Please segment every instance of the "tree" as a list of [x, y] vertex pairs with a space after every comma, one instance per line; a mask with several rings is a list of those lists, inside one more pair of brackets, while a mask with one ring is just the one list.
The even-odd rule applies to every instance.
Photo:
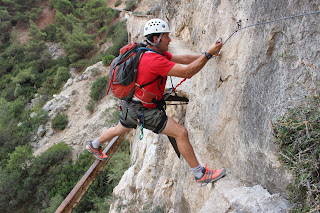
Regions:
[[126, 29], [126, 23], [125, 21], [122, 21], [115, 23], [108, 29], [107, 36], [112, 38], [113, 44], [110, 48], [109, 47], [105, 53], [107, 55], [113, 55], [117, 56], [119, 55], [119, 51], [123, 46], [127, 44], [128, 38], [128, 33]]
[[34, 84], [36, 79], [36, 75], [33, 69], [30, 67], [31, 68], [23, 69], [19, 69], [18, 74], [15, 76], [11, 78], [11, 79], [13, 83], [22, 84]]
[[20, 117], [25, 107], [26, 102], [21, 99], [24, 99], [20, 97], [14, 100], [15, 101], [10, 102], [9, 108], [7, 114], [9, 117], [14, 118], [16, 119]]
[[55, 116], [52, 120], [52, 128], [60, 130], [66, 129], [65, 128], [68, 123], [68, 118], [67, 114], [59, 114]]
[[68, 69], [65, 67], [59, 67], [55, 76], [54, 81], [55, 79], [54, 86], [55, 88], [59, 89], [63, 83], [67, 81], [70, 78], [71, 74], [70, 74]]
[[64, 36], [66, 32], [72, 33], [73, 30], [75, 26], [81, 26], [81, 20], [72, 14], [65, 15], [62, 13], [58, 11], [56, 13], [56, 19], [55, 24], [57, 28], [57, 33], [58, 35], [56, 36], [58, 40], [63, 42], [65, 41]]
[[22, 64], [26, 61], [24, 53], [25, 49], [25, 47], [20, 45], [17, 43], [11, 43], [9, 47], [8, 46], [0, 56], [0, 61], [4, 63], [0, 63], [0, 75], [1, 79], [3, 78], [2, 75], [7, 74], [11, 72], [16, 68]]
[[23, 170], [27, 170], [28, 166], [28, 165], [33, 158], [32, 152], [32, 147], [29, 145], [25, 145], [23, 146], [18, 146], [13, 153], [9, 154], [9, 158], [6, 169], [7, 168], [9, 170], [17, 170], [22, 168]]
[[43, 41], [45, 38], [46, 37], [46, 33], [45, 32], [41, 32], [35, 23], [34, 23], [31, 19], [29, 23], [30, 25], [29, 30], [29, 34], [28, 34], [31, 38], [32, 36], [32, 40], [37, 41]]
[[3, 4], [4, 8], [6, 8], [12, 18], [12, 20], [16, 22], [21, 21], [26, 23], [30, 20], [28, 19], [33, 19], [33, 20], [37, 18], [39, 14], [41, 14], [43, 10], [43, 7], [38, 7], [37, 0], [3, 0]]
[[74, 8], [71, 2], [67, 0], [51, 0], [50, 2], [53, 7], [62, 13], [65, 14], [73, 13], [74, 12]]
[[88, 2], [82, 10], [83, 10], [86, 22], [92, 23], [95, 25], [96, 29], [96, 30], [101, 28], [107, 23], [115, 17], [114, 13], [112, 9], [107, 7], [107, 5], [105, 1], [101, 0], [89, 0]]
[[2, 47], [9, 39], [10, 35], [8, 31], [9, 25], [11, 20], [11, 16], [10, 16], [8, 11], [6, 9], [0, 8], [0, 47]]
[[125, 10], [132, 11], [136, 8], [138, 4], [138, 0], [126, 0], [125, 3], [126, 7]]
[[55, 212], [62, 202], [63, 202], [64, 198], [59, 194], [55, 195], [57, 196], [51, 198], [50, 200], [49, 207], [48, 207], [41, 212], [45, 213], [51, 213]]
[[69, 56], [69, 57], [71, 63], [78, 61], [77, 60], [85, 58], [86, 55], [93, 50], [96, 49], [96, 45], [94, 43], [94, 37], [91, 35], [86, 34], [83, 29], [82, 27], [76, 26], [71, 34], [67, 32], [65, 38], [66, 38], [66, 42], [64, 42], [63, 47], [65, 51]]
[[45, 44], [46, 33], [45, 32], [41, 32], [37, 26], [33, 21], [30, 21], [30, 25], [29, 34], [32, 38], [30, 39], [26, 45], [25, 53], [24, 53], [26, 58], [29, 62], [29, 64], [32, 68], [34, 71], [42, 73], [45, 69], [49, 68], [53, 65], [53, 61], [51, 55], [48, 51], [48, 49], [46, 45]]

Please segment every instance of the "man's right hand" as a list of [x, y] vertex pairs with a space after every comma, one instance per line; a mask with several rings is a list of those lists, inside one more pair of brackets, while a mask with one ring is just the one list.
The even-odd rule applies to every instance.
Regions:
[[220, 50], [222, 47], [222, 41], [223, 40], [219, 39], [208, 48], [207, 52], [212, 55], [217, 55], [220, 51]]

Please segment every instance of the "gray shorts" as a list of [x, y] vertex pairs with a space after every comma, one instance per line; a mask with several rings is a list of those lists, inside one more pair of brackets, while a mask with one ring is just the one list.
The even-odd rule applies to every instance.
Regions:
[[141, 123], [144, 117], [144, 128], [148, 129], [152, 131], [157, 134], [162, 132], [166, 126], [168, 119], [168, 118], [165, 112], [156, 108], [149, 109], [144, 107], [141, 102], [130, 102], [122, 101], [122, 105], [120, 108], [120, 121], [121, 125], [127, 128], [136, 128], [138, 124], [139, 126], [138, 115]]

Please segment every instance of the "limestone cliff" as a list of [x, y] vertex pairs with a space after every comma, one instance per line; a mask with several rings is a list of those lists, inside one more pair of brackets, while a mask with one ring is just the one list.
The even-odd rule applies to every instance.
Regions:
[[[189, 167], [185, 161], [177, 158], [167, 138], [163, 135], [156, 135], [146, 130], [142, 142], [136, 136], [132, 147], [132, 165], [113, 192], [118, 198], [111, 207], [110, 212], [116, 212], [121, 208], [121, 212], [163, 209], [169, 212], [285, 212], [290, 206], [286, 200], [285, 188], [291, 177], [289, 173], [279, 163], [272, 130], [272, 122], [285, 113], [286, 109], [302, 103], [312, 87], [312, 79], [320, 79], [320, 74], [309, 70], [308, 64], [320, 65], [319, 20], [320, 14], [294, 18], [244, 29], [234, 34], [223, 47], [221, 57], [210, 60], [202, 71], [179, 87], [179, 92], [190, 99], [188, 106], [170, 107], [167, 114], [173, 116], [187, 127], [192, 145], [199, 160], [203, 165], [207, 163], [210, 168], [226, 167], [228, 173], [226, 177], [213, 184], [201, 188], [197, 187]], [[256, 23], [319, 10], [320, 6], [319, 1], [292, 0], [288, 1], [258, 1], [184, 0], [152, 1], [142, 0], [136, 10], [140, 14], [154, 14], [150, 16], [127, 14], [130, 41], [142, 41], [143, 26], [150, 17], [157, 17], [167, 20], [172, 31], [172, 39], [170, 51], [175, 54], [193, 53], [198, 54], [203, 51], [220, 36], [224, 41], [234, 32], [240, 19], [242, 27]], [[180, 79], [174, 79], [174, 84], [178, 83]]]

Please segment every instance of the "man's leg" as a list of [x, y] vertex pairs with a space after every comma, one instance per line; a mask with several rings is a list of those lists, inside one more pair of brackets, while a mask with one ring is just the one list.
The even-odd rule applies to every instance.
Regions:
[[181, 154], [188, 163], [189, 164], [191, 168], [197, 167], [199, 164], [198, 160], [196, 158], [193, 148], [190, 143], [187, 130], [186, 128], [177, 122], [173, 119], [169, 117], [168, 118], [167, 125], [161, 133], [170, 136], [174, 137], [176, 140], [178, 148]]
[[86, 146], [86, 148], [90, 153], [94, 154], [95, 157], [100, 160], [105, 160], [109, 157], [107, 155], [102, 152], [102, 144], [110, 140], [116, 136], [124, 134], [130, 131], [131, 130], [130, 128], [126, 128], [120, 124], [120, 121], [117, 126], [113, 127], [110, 128], [104, 131], [100, 137], [96, 139], [92, 142]]
[[124, 134], [130, 131], [132, 129], [128, 128], [127, 128], [121, 125], [120, 121], [117, 126], [113, 127], [110, 128], [105, 130], [102, 134], [97, 140], [102, 144], [110, 140], [116, 136]]
[[173, 118], [168, 117], [168, 121], [166, 126], [164, 129], [161, 133], [170, 136], [174, 137], [176, 140], [178, 148], [181, 154], [188, 163], [195, 176], [196, 182], [200, 183], [201, 185], [205, 185], [209, 183], [217, 180], [225, 175], [226, 172], [227, 171], [223, 168], [219, 170], [213, 170], [209, 169], [206, 167], [202, 167], [199, 163], [195, 155], [193, 148], [190, 143], [188, 135], [188, 132], [186, 128], [172, 119]]

